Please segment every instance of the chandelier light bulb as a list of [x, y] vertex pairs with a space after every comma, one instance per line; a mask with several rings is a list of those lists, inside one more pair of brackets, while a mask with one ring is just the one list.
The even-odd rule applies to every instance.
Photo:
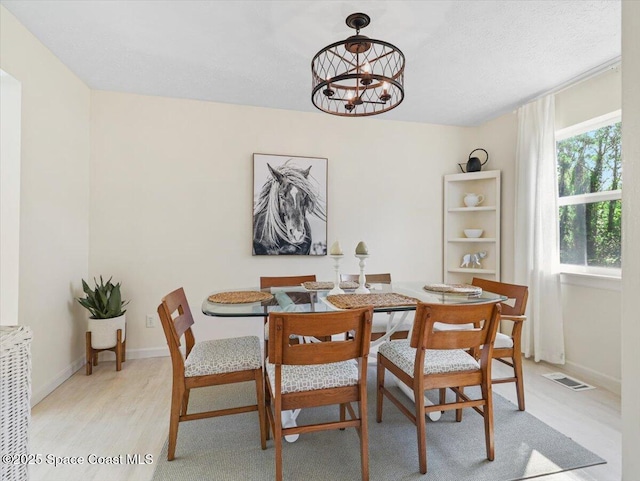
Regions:
[[326, 82], [327, 82], [326, 87], [323, 91], [323, 94], [327, 97], [332, 97], [335, 93], [336, 92], [332, 89], [331, 88], [330, 79], [331, 81], [330, 77], [327, 77]]
[[373, 82], [371, 72], [371, 66], [368, 62], [364, 62], [366, 63], [362, 66], [362, 77], [360, 81], [361, 84], [367, 86], [371, 84]]
[[382, 93], [380, 96], [380, 100], [385, 103], [391, 99], [391, 95], [387, 92], [389, 92], [389, 86], [388, 82], [384, 81], [382, 87]]

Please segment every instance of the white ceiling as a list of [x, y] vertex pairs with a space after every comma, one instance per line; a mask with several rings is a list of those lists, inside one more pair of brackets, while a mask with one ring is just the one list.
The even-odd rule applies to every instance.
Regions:
[[544, 92], [618, 58], [621, 52], [620, 0], [512, 0], [490, 1], [468, 0], [422, 1], [287, 1], [60, 0], [0, 0], [5, 7], [92, 89], [204, 100], [320, 113], [311, 105], [311, 59], [322, 47], [355, 33], [344, 24], [348, 14], [361, 11], [370, 15], [372, 24], [360, 33], [397, 45], [406, 55], [405, 101], [394, 110], [375, 118], [455, 125], [476, 125], [509, 111]]

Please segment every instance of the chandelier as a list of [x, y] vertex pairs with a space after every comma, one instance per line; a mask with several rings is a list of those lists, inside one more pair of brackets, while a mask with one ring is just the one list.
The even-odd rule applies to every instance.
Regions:
[[327, 46], [318, 52], [312, 60], [312, 101], [315, 107], [329, 114], [355, 117], [376, 115], [393, 109], [404, 100], [404, 74], [405, 58], [403, 53], [396, 47], [388, 42], [372, 39], [360, 34], [360, 30], [370, 24], [370, 17], [363, 13], [353, 13], [346, 18], [346, 25], [356, 30], [356, 34], [346, 39]]

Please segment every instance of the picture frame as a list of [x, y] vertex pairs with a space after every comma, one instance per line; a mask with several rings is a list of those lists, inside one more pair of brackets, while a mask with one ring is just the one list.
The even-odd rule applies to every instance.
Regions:
[[253, 153], [253, 208], [252, 251], [253, 255], [305, 255], [318, 256], [327, 255], [327, 158]]

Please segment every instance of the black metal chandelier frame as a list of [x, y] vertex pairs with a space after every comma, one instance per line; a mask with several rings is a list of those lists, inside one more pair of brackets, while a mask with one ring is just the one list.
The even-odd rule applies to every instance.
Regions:
[[404, 99], [404, 74], [405, 56], [396, 46], [388, 42], [369, 38], [359, 33], [361, 28], [366, 27], [371, 22], [367, 14], [355, 13], [346, 18], [346, 24], [356, 30], [356, 34], [344, 40], [333, 43], [320, 50], [314, 57], [311, 64], [312, 70], [312, 103], [319, 109], [329, 114], [352, 117], [376, 115], [390, 110], [398, 106]]

